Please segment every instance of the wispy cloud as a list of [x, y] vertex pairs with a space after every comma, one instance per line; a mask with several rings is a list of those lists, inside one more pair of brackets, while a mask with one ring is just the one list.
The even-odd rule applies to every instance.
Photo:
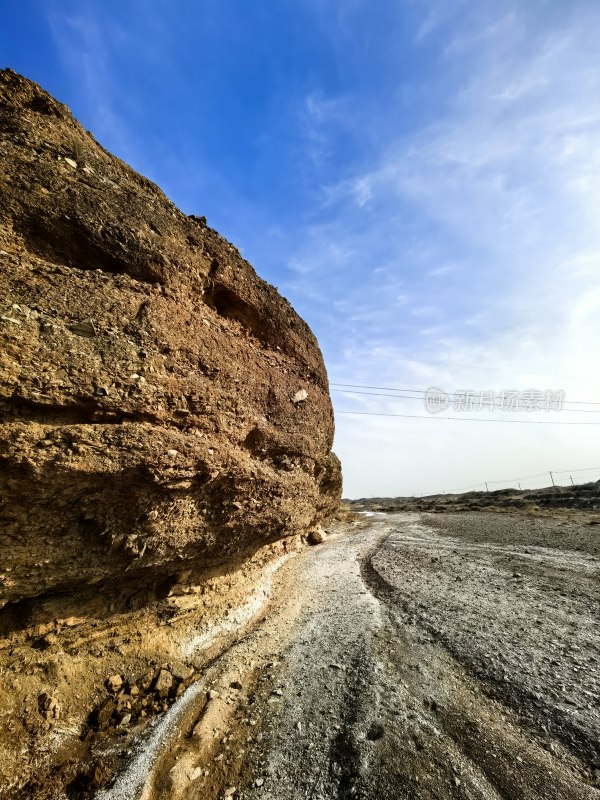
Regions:
[[100, 13], [96, 5], [85, 1], [80, 3], [68, 3], [64, 6], [50, 5], [46, 11], [49, 26], [66, 75], [72, 83], [72, 96], [76, 98], [77, 105], [76, 112], [104, 145], [128, 161], [136, 163], [139, 169], [144, 169], [143, 144], [135, 135], [125, 116], [117, 110], [119, 101], [127, 103], [123, 88], [119, 83], [114, 56], [116, 52], [132, 46], [132, 34], [113, 17]]
[[[426, 14], [414, 35], [419, 43], [442, 25], [449, 38], [443, 55], [457, 77], [453, 93], [442, 114], [425, 127], [382, 131], [382, 144], [366, 170], [350, 174], [323, 188], [323, 220], [308, 226], [301, 256], [306, 275], [312, 275], [323, 292], [322, 306], [309, 312], [320, 331], [333, 378], [370, 384], [422, 386], [425, 379], [443, 378], [452, 386], [481, 386], [561, 382], [572, 398], [595, 398], [597, 386], [553, 375], [586, 376], [600, 342], [599, 294], [596, 287], [600, 250], [600, 83], [592, 31], [600, 20], [597, 8], [581, 3], [576, 14], [555, 7], [548, 19], [536, 5], [511, 7], [495, 14], [467, 4], [467, 25], [447, 8]], [[544, 448], [539, 445], [539, 433], [521, 431], [519, 441], [537, 443], [526, 450], [536, 462], [552, 454], [553, 461], [585, 460], [586, 445], [577, 431], [566, 448], [563, 430], [545, 430]], [[389, 431], [398, 430], [398, 421], [340, 419], [337, 445], [348, 452], [348, 462], [360, 461], [359, 452], [348, 444], [356, 427]], [[414, 404], [336, 395], [336, 407], [363, 410], [415, 409]], [[391, 295], [382, 296], [381, 288], [392, 275], [400, 276], [413, 304], [397, 315]], [[350, 292], [354, 312], [327, 325], [327, 300]], [[485, 430], [501, 474], [511, 464], [503, 442], [504, 432]], [[432, 490], [437, 479], [424, 463], [410, 471]], [[364, 473], [353, 470], [348, 480], [349, 492], [365, 491]], [[403, 484], [396, 480], [403, 456], [395, 455], [387, 492]], [[421, 361], [449, 363], [426, 371], [407, 360], [410, 353]], [[444, 307], [444, 323], [423, 327], [419, 320], [438, 317]], [[333, 242], [348, 258], [326, 260]], [[369, 491], [381, 493], [381, 470], [369, 484]], [[472, 470], [466, 459], [459, 472], [467, 483]], [[434, 433], [449, 444], [453, 436], [445, 427]], [[482, 365], [481, 371], [452, 364]], [[562, 421], [581, 419], [565, 412]], [[428, 249], [420, 243], [429, 239], [435, 244]], [[486, 474], [497, 470], [492, 461]]]
[[[234, 238], [264, 275], [277, 285], [318, 333], [333, 381], [414, 388], [435, 384], [450, 388], [564, 388], [573, 399], [599, 399], [600, 383], [587, 380], [600, 347], [600, 146], [600, 75], [597, 52], [600, 6], [587, 0], [480, 3], [475, 0], [386, 0], [375, 7], [366, 0], [305, 1], [289, 29], [280, 11], [246, 16], [231, 4], [185, 3], [174, 12], [167, 0], [157, 0], [150, 9], [140, 0], [123, 0], [123, 13], [103, 13], [99, 4], [82, 1], [47, 7], [53, 35], [87, 122], [104, 144], [158, 181], [188, 210], [214, 209], [217, 225]], [[593, 460], [591, 429], [487, 425], [339, 415], [336, 447], [344, 458], [347, 494], [432, 491], [512, 473]], [[375, 412], [425, 412], [415, 401], [334, 394], [336, 408]], [[274, 16], [289, 38], [260, 35]], [[158, 113], [149, 113], [156, 89]], [[121, 67], [123, 59], [131, 72], [125, 81]], [[563, 412], [562, 420], [584, 417]]]

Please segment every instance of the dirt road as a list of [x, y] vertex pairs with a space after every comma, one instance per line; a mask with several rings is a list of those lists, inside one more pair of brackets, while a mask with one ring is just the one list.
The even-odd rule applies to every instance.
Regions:
[[278, 572], [269, 608], [248, 632], [209, 668], [202, 681], [194, 685], [140, 743], [127, 768], [111, 789], [101, 792], [98, 800], [150, 798], [290, 798], [431, 798], [585, 800], [600, 798], [600, 713], [600, 642], [597, 617], [600, 562], [593, 537], [514, 514], [468, 514], [425, 518], [410, 514], [376, 515], [288, 561]]

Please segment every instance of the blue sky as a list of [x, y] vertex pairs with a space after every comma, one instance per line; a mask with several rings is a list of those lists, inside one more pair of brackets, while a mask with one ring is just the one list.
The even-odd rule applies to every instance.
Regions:
[[[465, 413], [448, 411], [454, 421], [431, 417], [420, 400], [333, 392], [337, 426], [336, 449], [343, 462], [347, 496], [428, 493], [536, 473], [599, 466], [600, 426], [561, 424], [600, 421], [600, 389], [600, 55], [600, 5], [594, 0], [378, 0], [221, 0], [217, 3], [203, 0], [70, 0], [48, 3], [31, 0], [6, 6], [0, 40], [2, 63], [37, 81], [66, 104], [103, 145], [159, 184], [186, 213], [206, 214], [209, 223], [237, 245], [265, 279], [277, 286], [313, 328], [322, 346], [332, 383], [366, 386], [491, 390], [564, 389], [570, 410], [558, 412], [474, 412], [470, 417], [508, 420], [504, 423], [467, 421]], [[381, 413], [415, 415], [420, 418], [369, 416]], [[542, 476], [523, 485], [544, 485]], [[516, 420], [554, 424], [513, 424]]]

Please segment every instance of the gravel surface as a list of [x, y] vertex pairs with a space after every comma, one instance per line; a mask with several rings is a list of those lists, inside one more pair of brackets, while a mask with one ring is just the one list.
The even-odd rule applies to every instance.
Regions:
[[252, 799], [341, 798], [464, 798], [490, 800], [598, 800], [600, 793], [598, 686], [598, 558], [580, 545], [586, 534], [540, 523], [539, 530], [517, 515], [467, 514], [425, 519], [406, 513], [374, 515], [286, 563], [275, 577], [273, 597], [263, 619], [214, 664], [204, 682], [214, 693], [181, 728], [180, 736], [155, 763], [143, 797], [178, 799], [231, 797]]

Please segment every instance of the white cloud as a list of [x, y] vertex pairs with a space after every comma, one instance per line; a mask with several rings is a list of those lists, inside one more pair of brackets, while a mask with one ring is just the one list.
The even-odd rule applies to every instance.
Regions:
[[[361, 284], [360, 308], [341, 323], [347, 354], [340, 358], [338, 337], [329, 350], [327, 326], [320, 328], [332, 378], [374, 385], [422, 387], [427, 379], [450, 388], [564, 388], [571, 399], [600, 399], [593, 372], [600, 343], [600, 294], [596, 286], [600, 260], [600, 81], [592, 29], [600, 17], [592, 7], [580, 3], [579, 14], [557, 14], [548, 21], [539, 8], [516, 6], [495, 20], [488, 5], [487, 19], [478, 14], [477, 29], [464, 25], [444, 54], [457, 70], [463, 61], [468, 67], [443, 115], [426, 127], [385, 137], [373, 167], [326, 188], [327, 208], [334, 206], [333, 222], [318, 229], [339, 244], [352, 241], [353, 281]], [[593, 462], [593, 428], [452, 423], [339, 416], [336, 445], [344, 459], [347, 494], [405, 494], [412, 480], [429, 492], [449, 484], [474, 482], [474, 476], [494, 477]], [[334, 395], [336, 408], [424, 413], [414, 401]], [[395, 319], [392, 295], [382, 296], [378, 289], [396, 270], [413, 302]], [[426, 17], [415, 38], [422, 40], [439, 25], [451, 25], [449, 8], [440, 16]], [[326, 287], [337, 296], [348, 291], [337, 265], [330, 266]], [[370, 269], [367, 256], [380, 249], [382, 240], [387, 243], [386, 268]], [[368, 187], [369, 215], [356, 218], [357, 187]], [[415, 230], [426, 230], [437, 245], [413, 250]], [[420, 327], [416, 320], [439, 315], [444, 307], [449, 323]], [[559, 421], [582, 422], [599, 417], [564, 411]], [[304, 257], [320, 259], [309, 244]], [[430, 360], [434, 366], [429, 370], [419, 362]]]

